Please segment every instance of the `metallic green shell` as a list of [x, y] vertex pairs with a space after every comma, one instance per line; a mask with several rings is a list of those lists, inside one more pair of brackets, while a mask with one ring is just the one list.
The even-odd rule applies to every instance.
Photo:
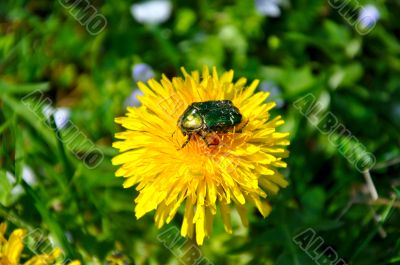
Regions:
[[[200, 114], [203, 120], [203, 124], [202, 130], [211, 132], [214, 131], [226, 131], [232, 127], [241, 123], [242, 119], [242, 116], [237, 107], [234, 106], [230, 100], [214, 100], [216, 101], [195, 102], [190, 105], [185, 111], [182, 115], [179, 120], [180, 126], [185, 117], [190, 113], [196, 112]], [[181, 127], [182, 131], [186, 129]]]

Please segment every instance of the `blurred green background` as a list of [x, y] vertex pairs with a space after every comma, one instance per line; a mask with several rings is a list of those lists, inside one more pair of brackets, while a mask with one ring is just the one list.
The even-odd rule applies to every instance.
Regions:
[[[152, 213], [137, 221], [133, 215], [135, 191], [122, 189], [122, 180], [114, 177], [115, 168], [109, 161], [117, 152], [111, 147], [114, 132], [122, 130], [114, 124], [114, 117], [123, 115], [126, 106], [139, 104], [132, 95], [137, 95], [135, 81], [159, 78], [163, 72], [169, 77], [180, 75], [180, 66], [199, 71], [203, 65], [216, 66], [219, 72], [234, 68], [236, 78], [243, 76], [262, 81], [259, 89], [271, 91], [273, 100], [279, 103], [272, 115], [283, 115], [286, 123], [281, 130], [291, 132], [290, 156], [287, 169], [283, 171], [291, 184], [272, 199], [273, 211], [266, 220], [255, 211], [250, 211], [250, 225], [247, 229], [238, 224], [238, 216], [234, 215], [234, 235], [225, 234], [221, 220], [215, 220], [213, 234], [200, 249], [203, 256], [213, 264], [332, 264], [308, 256], [292, 239], [310, 227], [325, 241], [318, 255], [328, 246], [349, 264], [400, 264], [400, 44], [400, 1], [348, 1], [340, 8], [340, 1], [314, 0], [201, 1], [143, 2], [126, 1], [68, 0], [49, 1], [1, 0], [0, 9], [0, 220], [7, 221], [11, 227], [40, 228], [54, 242], [62, 247], [68, 257], [81, 259], [85, 264], [102, 264], [114, 253], [124, 253], [131, 264], [191, 264], [176, 246], [171, 250], [158, 240], [159, 233], [171, 227], [180, 227], [182, 214], [160, 231], [155, 228]], [[369, 172], [374, 182], [379, 198], [373, 201], [363, 174], [350, 163], [333, 142], [296, 109], [292, 103], [310, 93], [321, 103], [323, 113], [331, 112], [376, 159], [376, 164]], [[64, 140], [73, 127], [82, 132], [67, 145]], [[355, 141], [346, 144], [351, 147]]]

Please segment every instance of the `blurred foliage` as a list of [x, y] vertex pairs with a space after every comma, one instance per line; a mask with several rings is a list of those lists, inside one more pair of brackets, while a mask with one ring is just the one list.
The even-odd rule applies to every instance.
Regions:
[[[252, 1], [231, 0], [227, 1], [174, 1], [171, 17], [161, 25], [142, 25], [135, 21], [130, 12], [131, 1], [88, 1], [108, 20], [104, 31], [93, 36], [60, 3], [69, 1], [21, 0], [4, 0], [0, 4], [0, 218], [13, 226], [41, 229], [62, 246], [69, 257], [81, 258], [87, 264], [101, 264], [117, 252], [132, 264], [178, 264], [183, 259], [176, 256], [157, 239], [160, 232], [155, 227], [151, 215], [135, 221], [133, 212], [135, 191], [122, 189], [122, 180], [114, 177], [114, 169], [109, 160], [117, 152], [110, 147], [117, 127], [112, 120], [125, 112], [124, 103], [135, 88], [131, 71], [133, 64], [144, 63], [152, 66], [158, 78], [163, 72], [169, 77], [180, 75], [179, 67], [184, 66], [190, 70], [200, 69], [204, 64], [217, 67], [220, 73], [225, 69], [235, 69], [235, 76], [271, 82], [280, 88], [284, 106], [273, 111], [273, 115], [282, 114], [287, 122], [283, 129], [291, 132], [289, 167], [284, 173], [292, 184], [272, 199], [273, 211], [267, 219], [250, 210], [250, 228], [243, 228], [236, 222], [233, 236], [226, 234], [220, 221], [216, 220], [213, 234], [201, 249], [203, 255], [214, 264], [316, 264], [293, 241], [293, 237], [310, 227], [349, 264], [400, 264], [400, 228], [399, 217], [400, 179], [398, 158], [400, 154], [400, 24], [398, 17], [399, 1], [375, 1], [382, 17], [368, 35], [360, 35], [351, 24], [324, 0], [293, 0], [281, 6], [281, 15], [273, 18], [258, 14]], [[371, 171], [380, 199], [372, 203], [363, 177], [329, 140], [293, 106], [293, 102], [309, 93], [319, 99], [325, 112], [329, 111], [376, 157], [377, 165]], [[70, 108], [72, 122], [84, 134], [73, 146], [80, 146], [88, 137], [105, 156], [101, 164], [90, 170], [61, 139], [67, 132], [58, 129], [47, 120], [39, 109], [31, 111], [21, 98], [38, 89], [51, 100], [52, 106]], [[22, 176], [29, 166], [37, 180], [30, 183]], [[167, 227], [180, 226], [181, 214]]]

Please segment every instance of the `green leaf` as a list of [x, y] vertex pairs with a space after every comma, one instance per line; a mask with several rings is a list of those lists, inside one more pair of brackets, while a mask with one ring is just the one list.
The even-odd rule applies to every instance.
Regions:
[[[2, 98], [5, 104], [7, 104], [16, 114], [22, 118], [34, 128], [50, 147], [55, 148], [56, 144], [54, 137], [51, 130], [45, 121], [43, 116], [35, 110], [27, 107], [27, 105], [7, 95], [2, 95]], [[32, 104], [36, 104], [33, 101]]]
[[7, 176], [8, 173], [6, 171], [2, 170], [0, 170], [0, 202], [2, 205], [9, 206], [9, 197], [11, 192], [13, 188], [13, 186]]
[[0, 80], [0, 95], [5, 94], [26, 94], [37, 91], [37, 92], [42, 91], [40, 92], [47, 91], [49, 88], [49, 83], [27, 84], [10, 84]]

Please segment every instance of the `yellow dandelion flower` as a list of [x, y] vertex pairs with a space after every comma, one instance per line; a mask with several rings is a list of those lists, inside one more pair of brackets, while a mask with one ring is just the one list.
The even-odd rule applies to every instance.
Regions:
[[[20, 263], [21, 256], [24, 248], [24, 244], [23, 240], [26, 235], [26, 230], [22, 229], [16, 229], [10, 234], [8, 241], [5, 236], [7, 226], [5, 223], [0, 223], [0, 265], [21, 265], [19, 264], [28, 265], [49, 265], [54, 263], [56, 259], [60, 256], [61, 252], [60, 248], [56, 248], [49, 254], [44, 254], [36, 255], [25, 262], [24, 263]], [[73, 261], [67, 265], [80, 265], [80, 261]], [[61, 265], [59, 262], [55, 265]]]
[[[232, 233], [230, 215], [231, 205], [235, 205], [243, 224], [247, 226], [246, 207], [247, 202], [255, 205], [264, 217], [270, 213], [271, 208], [266, 197], [277, 192], [280, 187], [285, 187], [289, 184], [276, 168], [286, 167], [286, 163], [281, 160], [289, 154], [283, 147], [289, 144], [288, 133], [277, 132], [275, 128], [284, 123], [280, 116], [270, 119], [269, 110], [275, 106], [274, 102], [265, 103], [269, 93], [265, 92], [255, 92], [259, 81], [254, 81], [246, 88], [246, 78], [241, 78], [233, 84], [233, 70], [226, 72], [219, 77], [214, 67], [211, 74], [206, 66], [201, 74], [196, 71], [189, 74], [182, 68], [184, 78], [176, 77], [171, 80], [163, 75], [161, 81], [149, 80], [148, 85], [137, 83], [144, 96], [139, 97], [141, 107], [128, 107], [126, 117], [116, 118], [116, 123], [120, 124], [127, 130], [114, 135], [119, 140], [112, 145], [122, 153], [112, 159], [113, 165], [121, 165], [115, 176], [126, 178], [123, 185], [126, 189], [135, 185], [140, 194], [135, 200], [135, 211], [137, 219], [155, 209], [155, 221], [158, 228], [172, 220], [181, 205], [185, 204], [181, 235], [195, 238], [200, 246], [205, 238], [211, 234], [213, 219], [219, 207], [226, 232]], [[242, 115], [242, 122], [228, 131], [212, 131], [205, 134], [193, 134], [190, 140], [185, 144], [188, 138], [181, 133], [177, 123], [183, 112], [194, 102], [216, 101], [229, 99]]]

